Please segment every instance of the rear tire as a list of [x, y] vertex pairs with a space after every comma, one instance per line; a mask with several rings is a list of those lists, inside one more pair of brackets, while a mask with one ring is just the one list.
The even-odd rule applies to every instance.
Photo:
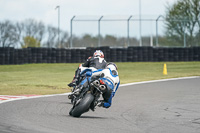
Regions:
[[88, 111], [92, 102], [93, 102], [94, 98], [94, 96], [92, 94], [88, 93], [87, 93], [80, 102], [80, 103], [71, 110], [70, 111], [70, 115], [74, 117], [80, 117], [83, 113]]

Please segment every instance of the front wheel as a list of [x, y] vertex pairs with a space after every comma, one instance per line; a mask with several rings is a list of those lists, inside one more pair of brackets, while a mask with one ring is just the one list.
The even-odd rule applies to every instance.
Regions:
[[94, 97], [91, 93], [87, 93], [83, 98], [83, 100], [82, 98], [78, 105], [74, 107], [74, 108], [70, 110], [69, 114], [74, 117], [79, 117], [85, 112], [89, 110], [90, 106], [94, 99]]

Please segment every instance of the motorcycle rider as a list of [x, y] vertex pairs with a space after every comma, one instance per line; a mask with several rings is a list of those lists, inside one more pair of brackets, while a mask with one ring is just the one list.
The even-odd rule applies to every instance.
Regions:
[[[96, 71], [93, 71], [92, 74], [91, 78], [89, 78], [90, 82], [91, 83], [97, 79], [101, 78], [100, 79], [104, 82], [102, 83], [106, 84], [106, 88], [103, 92], [102, 97], [103, 95], [103, 100], [98, 101], [98, 103], [94, 103], [93, 104], [91, 108], [94, 112], [94, 108], [96, 105], [97, 104], [97, 106], [101, 107], [101, 106], [105, 108], [109, 108], [110, 107], [112, 102], [112, 98], [113, 98], [119, 86], [120, 82], [117, 70], [117, 65], [115, 63], [109, 62], [111, 63], [108, 63], [105, 69], [101, 69]], [[84, 79], [80, 84], [79, 89], [80, 93], [83, 88], [88, 86], [88, 84], [87, 79]]]
[[79, 82], [79, 78], [81, 70], [81, 66], [84, 67], [93, 67], [97, 69], [103, 69], [106, 67], [106, 63], [107, 64], [105, 59], [104, 58], [104, 53], [100, 50], [96, 50], [93, 55], [93, 57], [89, 57], [86, 61], [85, 63], [79, 65], [79, 66], [75, 72], [75, 75], [71, 83], [68, 84], [69, 88], [70, 87], [76, 86]]

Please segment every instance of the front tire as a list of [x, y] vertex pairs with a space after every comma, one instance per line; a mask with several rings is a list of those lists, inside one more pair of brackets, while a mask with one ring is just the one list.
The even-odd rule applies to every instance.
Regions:
[[83, 113], [88, 111], [92, 102], [93, 102], [94, 98], [94, 97], [91, 93], [87, 93], [80, 102], [80, 103], [71, 110], [70, 109], [70, 113], [69, 114], [74, 117], [80, 117]]

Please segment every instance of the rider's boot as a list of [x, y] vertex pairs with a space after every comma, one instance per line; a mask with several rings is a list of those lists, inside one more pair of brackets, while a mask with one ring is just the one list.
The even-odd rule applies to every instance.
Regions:
[[79, 75], [81, 71], [82, 70], [78, 68], [75, 73], [75, 75], [71, 83], [68, 84], [69, 87], [72, 87], [78, 85], [79, 77]]
[[69, 87], [72, 87], [77, 85], [78, 79], [79, 78], [74, 77], [74, 78], [71, 83], [68, 84]]

